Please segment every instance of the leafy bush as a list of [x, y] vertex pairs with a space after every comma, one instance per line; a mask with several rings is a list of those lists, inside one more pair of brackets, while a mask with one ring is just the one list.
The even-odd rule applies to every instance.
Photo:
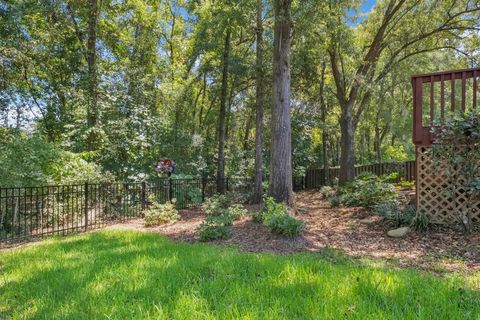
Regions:
[[234, 204], [236, 205], [232, 205], [227, 211], [228, 215], [235, 221], [240, 219], [244, 217], [248, 212], [243, 206], [239, 204]]
[[276, 215], [284, 215], [288, 214], [287, 208], [285, 204], [283, 203], [278, 203], [271, 197], [269, 197], [265, 199], [265, 200], [263, 212], [263, 219], [264, 221], [270, 217]]
[[418, 231], [426, 231], [428, 230], [430, 226], [429, 221], [427, 217], [424, 213], [420, 212], [416, 212], [416, 214], [413, 218], [411, 222], [411, 227]]
[[403, 180], [399, 182], [395, 185], [403, 189], [414, 189], [415, 187], [415, 181], [407, 181]]
[[304, 227], [304, 223], [297, 219], [288, 215], [287, 206], [283, 203], [278, 203], [272, 198], [270, 197], [265, 200], [265, 206], [261, 216], [264, 225], [268, 227], [272, 233], [293, 237], [298, 236]]
[[253, 221], [257, 223], [262, 223], [263, 221], [263, 212], [261, 211], [256, 211], [258, 212], [253, 212], [251, 215]]
[[266, 221], [265, 219], [265, 225], [269, 228], [271, 232], [277, 234], [292, 237], [298, 236], [304, 228], [304, 222], [293, 217], [287, 214], [282, 214], [280, 215], [274, 215], [270, 216]]
[[145, 226], [154, 226], [176, 221], [180, 217], [176, 208], [176, 200], [174, 199], [170, 202], [164, 204], [160, 204], [155, 201], [154, 197], [149, 197], [150, 206], [145, 212], [145, 216], [144, 218], [145, 222]]
[[205, 220], [200, 226], [198, 230], [198, 234], [201, 241], [204, 241], [220, 239], [227, 239], [231, 232], [231, 228], [233, 221], [232, 217], [229, 214], [225, 213], [217, 216], [208, 216]]
[[373, 206], [372, 211], [377, 214], [384, 217], [388, 221], [392, 222], [395, 226], [407, 225], [411, 225], [412, 221], [416, 214], [416, 210], [414, 206], [407, 206], [402, 211], [400, 204], [398, 200], [386, 200], [388, 201], [383, 201]]
[[206, 216], [216, 215], [220, 215], [225, 213], [226, 209], [231, 205], [232, 199], [233, 198], [231, 194], [224, 195], [220, 194], [217, 194], [207, 199], [202, 206], [203, 211]]
[[345, 186], [340, 188], [336, 195], [332, 200], [332, 206], [343, 205], [350, 207], [359, 206], [370, 208], [381, 202], [386, 201], [395, 200], [397, 196], [394, 185], [385, 181], [391, 178], [389, 176], [377, 177], [376, 175], [369, 173], [361, 173], [356, 179]]
[[336, 195], [336, 189], [330, 186], [323, 186], [319, 191], [323, 199], [329, 199]]

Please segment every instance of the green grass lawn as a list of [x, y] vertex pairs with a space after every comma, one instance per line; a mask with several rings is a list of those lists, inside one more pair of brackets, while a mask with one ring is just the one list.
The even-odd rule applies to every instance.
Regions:
[[235, 249], [204, 244], [177, 244], [157, 235], [130, 231], [104, 231], [65, 238], [51, 239], [29, 247], [0, 253], [0, 318], [39, 319], [142, 319], [146, 318], [165, 319], [383, 319], [480, 319], [480, 293], [472, 288], [478, 285], [478, 277], [472, 276], [468, 280], [458, 275], [439, 277], [413, 270], [397, 270], [332, 254], [318, 254], [308, 253], [285, 256], [243, 253]]

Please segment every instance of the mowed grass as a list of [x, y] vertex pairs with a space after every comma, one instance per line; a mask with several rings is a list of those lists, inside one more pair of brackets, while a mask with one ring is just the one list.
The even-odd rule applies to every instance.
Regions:
[[172, 242], [158, 235], [119, 230], [98, 232], [65, 238], [52, 239], [28, 247], [0, 253], [0, 318], [29, 319], [282, 319], [480, 319], [480, 293], [475, 290], [477, 278], [465, 279], [457, 275], [441, 277], [409, 269], [397, 270], [334, 255], [308, 253], [285, 256], [243, 253], [235, 249], [204, 244], [181, 244]]

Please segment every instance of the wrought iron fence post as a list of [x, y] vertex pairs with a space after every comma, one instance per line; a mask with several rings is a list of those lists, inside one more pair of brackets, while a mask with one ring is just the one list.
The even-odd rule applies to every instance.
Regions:
[[85, 196], [84, 203], [84, 207], [85, 225], [85, 231], [87, 231], [88, 227], [88, 203], [89, 191], [89, 187], [88, 183], [85, 183], [84, 188], [84, 198]]
[[172, 181], [169, 177], [168, 182], [169, 180], [169, 201], [171, 202], [173, 198], [173, 188]]
[[144, 180], [141, 185], [141, 206], [142, 210], [145, 210], [146, 208], [146, 183]]
[[205, 200], [205, 191], [206, 183], [205, 178], [203, 175], [201, 179], [202, 187], [202, 202], [206, 201]]

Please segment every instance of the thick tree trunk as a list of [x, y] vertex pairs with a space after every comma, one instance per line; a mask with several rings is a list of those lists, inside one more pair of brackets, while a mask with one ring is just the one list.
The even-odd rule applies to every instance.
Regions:
[[374, 146], [376, 157], [377, 164], [382, 162], [381, 151], [380, 131], [380, 130], [379, 126], [375, 127]]
[[271, 123], [272, 127], [271, 161], [269, 193], [277, 202], [284, 202], [289, 205], [293, 205], [292, 168], [291, 141], [290, 91], [290, 67], [291, 33], [292, 24], [290, 14], [291, 0], [275, 0], [274, 4], [275, 10], [274, 42], [273, 65], [273, 106]]
[[263, 176], [263, 153], [262, 149], [263, 143], [263, 130], [264, 108], [263, 72], [263, 25], [262, 21], [263, 9], [263, 4], [262, 0], [257, 0], [256, 27], [256, 38], [257, 42], [256, 51], [256, 120], [255, 143], [255, 166], [254, 189], [254, 193], [252, 201], [257, 204], [262, 202], [263, 190], [262, 186]]
[[339, 183], [344, 184], [351, 181], [355, 178], [355, 148], [354, 143], [355, 127], [353, 119], [351, 113], [347, 110], [351, 110], [351, 108], [347, 106], [341, 109], [346, 110], [342, 115], [340, 120], [341, 132], [341, 144], [340, 167], [340, 172]]
[[[96, 48], [97, 29], [98, 21], [98, 5], [97, 0], [89, 0], [89, 9], [88, 30], [87, 53], [88, 75], [88, 93], [89, 97], [87, 113], [87, 125], [90, 130], [97, 125], [98, 115], [97, 69]], [[95, 150], [96, 137], [94, 131], [91, 131], [88, 137], [87, 146], [89, 150]]]
[[243, 139], [243, 148], [244, 156], [243, 156], [246, 160], [247, 156], [247, 152], [249, 148], [249, 143], [250, 133], [252, 126], [253, 119], [252, 114], [248, 114], [245, 125], [245, 129]]
[[322, 63], [321, 75], [320, 92], [319, 91], [320, 97], [320, 108], [322, 127], [322, 142], [323, 164], [323, 169], [324, 185], [328, 184], [330, 179], [329, 175], [328, 154], [328, 134], [326, 126], [326, 119], [327, 107], [325, 98], [324, 93], [325, 81], [325, 77], [326, 63], [324, 60]]
[[228, 79], [228, 70], [229, 62], [231, 30], [230, 32], [229, 28], [226, 32], [223, 60], [222, 81], [220, 101], [220, 109], [218, 121], [217, 133], [218, 137], [217, 176], [217, 192], [221, 193], [225, 193], [226, 189], [225, 180], [225, 142], [226, 132], [225, 128], [226, 116], [226, 107]]

